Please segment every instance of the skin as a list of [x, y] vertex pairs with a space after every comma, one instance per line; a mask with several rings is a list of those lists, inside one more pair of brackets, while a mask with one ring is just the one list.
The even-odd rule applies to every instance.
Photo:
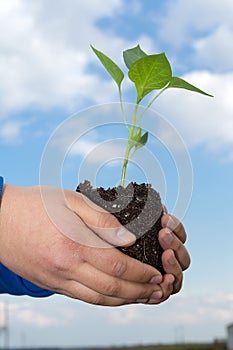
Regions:
[[175, 218], [167, 214], [162, 217], [162, 229], [159, 234], [160, 243], [165, 250], [162, 259], [166, 274], [163, 276], [154, 268], [129, 257], [117, 250], [113, 245], [130, 245], [136, 240], [131, 233], [124, 229], [113, 216], [83, 198], [81, 194], [67, 190], [62, 190], [54, 188], [37, 186], [31, 187], [18, 187], [5, 184], [2, 198], [0, 218], [0, 261], [7, 267], [14, 272], [39, 286], [88, 303], [109, 306], [116, 306], [134, 303], [158, 304], [169, 298], [171, 294], [176, 293], [181, 289], [183, 276], [182, 271], [189, 267], [190, 261], [189, 255], [184, 245], [186, 235], [183, 225]]

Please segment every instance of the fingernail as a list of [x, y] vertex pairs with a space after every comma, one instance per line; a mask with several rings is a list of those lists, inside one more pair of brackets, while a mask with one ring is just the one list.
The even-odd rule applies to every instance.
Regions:
[[166, 233], [163, 239], [166, 244], [170, 245], [172, 243], [173, 239], [173, 235], [170, 230], [166, 228], [165, 231]]
[[177, 261], [175, 257], [173, 256], [171, 256], [168, 260], [169, 264], [174, 265], [175, 265]]
[[151, 299], [157, 299], [155, 300], [160, 299], [161, 299], [163, 295], [162, 291], [160, 290], [156, 291], [154, 291], [151, 296], [150, 300], [151, 302]]
[[152, 277], [149, 283], [152, 284], [157, 284], [161, 283], [163, 278], [162, 275], [156, 275]]
[[121, 227], [117, 232], [117, 236], [121, 242], [125, 244], [126, 243], [134, 242], [135, 240], [135, 235], [134, 235], [126, 229], [123, 227]]

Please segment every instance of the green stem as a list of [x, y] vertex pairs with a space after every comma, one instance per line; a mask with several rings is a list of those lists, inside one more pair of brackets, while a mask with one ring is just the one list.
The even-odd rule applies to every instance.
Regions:
[[129, 128], [126, 118], [123, 106], [122, 93], [120, 87], [119, 89], [119, 94], [120, 104], [122, 116], [124, 123], [127, 129], [129, 130]]
[[126, 172], [129, 160], [130, 153], [131, 149], [135, 146], [132, 146], [132, 136], [133, 136], [136, 124], [140, 121], [146, 112], [154, 102], [167, 88], [167, 86], [166, 86], [150, 101], [144, 110], [139, 116], [137, 119], [137, 117], [139, 102], [136, 103], [133, 114], [131, 127], [129, 128], [124, 114], [122, 101], [121, 96], [121, 92], [119, 88], [122, 114], [125, 123], [129, 132], [127, 145], [125, 153], [123, 166], [122, 168], [121, 181], [120, 183], [123, 188], [125, 183]]
[[127, 146], [125, 154], [124, 161], [122, 169], [121, 180], [120, 184], [123, 188], [124, 187], [125, 181], [126, 172], [129, 159], [129, 156], [130, 150], [128, 146], [128, 143]]
[[134, 110], [133, 116], [132, 119], [132, 123], [130, 129], [128, 127], [129, 132], [128, 136], [128, 140], [125, 153], [123, 166], [122, 169], [121, 180], [120, 184], [123, 188], [125, 183], [126, 172], [129, 160], [130, 152], [133, 146], [132, 145], [132, 136], [133, 136], [136, 124], [137, 118], [138, 104], [136, 104]]
[[154, 102], [167, 88], [167, 86], [161, 90], [149, 103], [144, 110], [140, 115], [136, 121], [137, 123], [141, 120], [144, 115]]

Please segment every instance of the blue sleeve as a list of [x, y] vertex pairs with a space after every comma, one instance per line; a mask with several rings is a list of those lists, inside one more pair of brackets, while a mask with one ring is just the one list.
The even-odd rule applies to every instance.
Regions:
[[21, 277], [17, 275], [11, 271], [2, 264], [0, 262], [0, 293], [5, 293], [15, 295], [26, 295], [34, 297], [46, 297], [51, 295], [55, 293], [54, 292], [41, 288]]

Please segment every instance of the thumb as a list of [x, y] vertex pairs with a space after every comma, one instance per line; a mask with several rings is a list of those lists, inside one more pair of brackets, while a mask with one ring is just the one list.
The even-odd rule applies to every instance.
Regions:
[[119, 222], [114, 216], [91, 201], [87, 197], [80, 193], [74, 192], [74, 197], [72, 201], [72, 209], [82, 220], [86, 225], [100, 237], [104, 240], [113, 245], [118, 246], [125, 246], [132, 245], [136, 239], [135, 235], [122, 226]]

